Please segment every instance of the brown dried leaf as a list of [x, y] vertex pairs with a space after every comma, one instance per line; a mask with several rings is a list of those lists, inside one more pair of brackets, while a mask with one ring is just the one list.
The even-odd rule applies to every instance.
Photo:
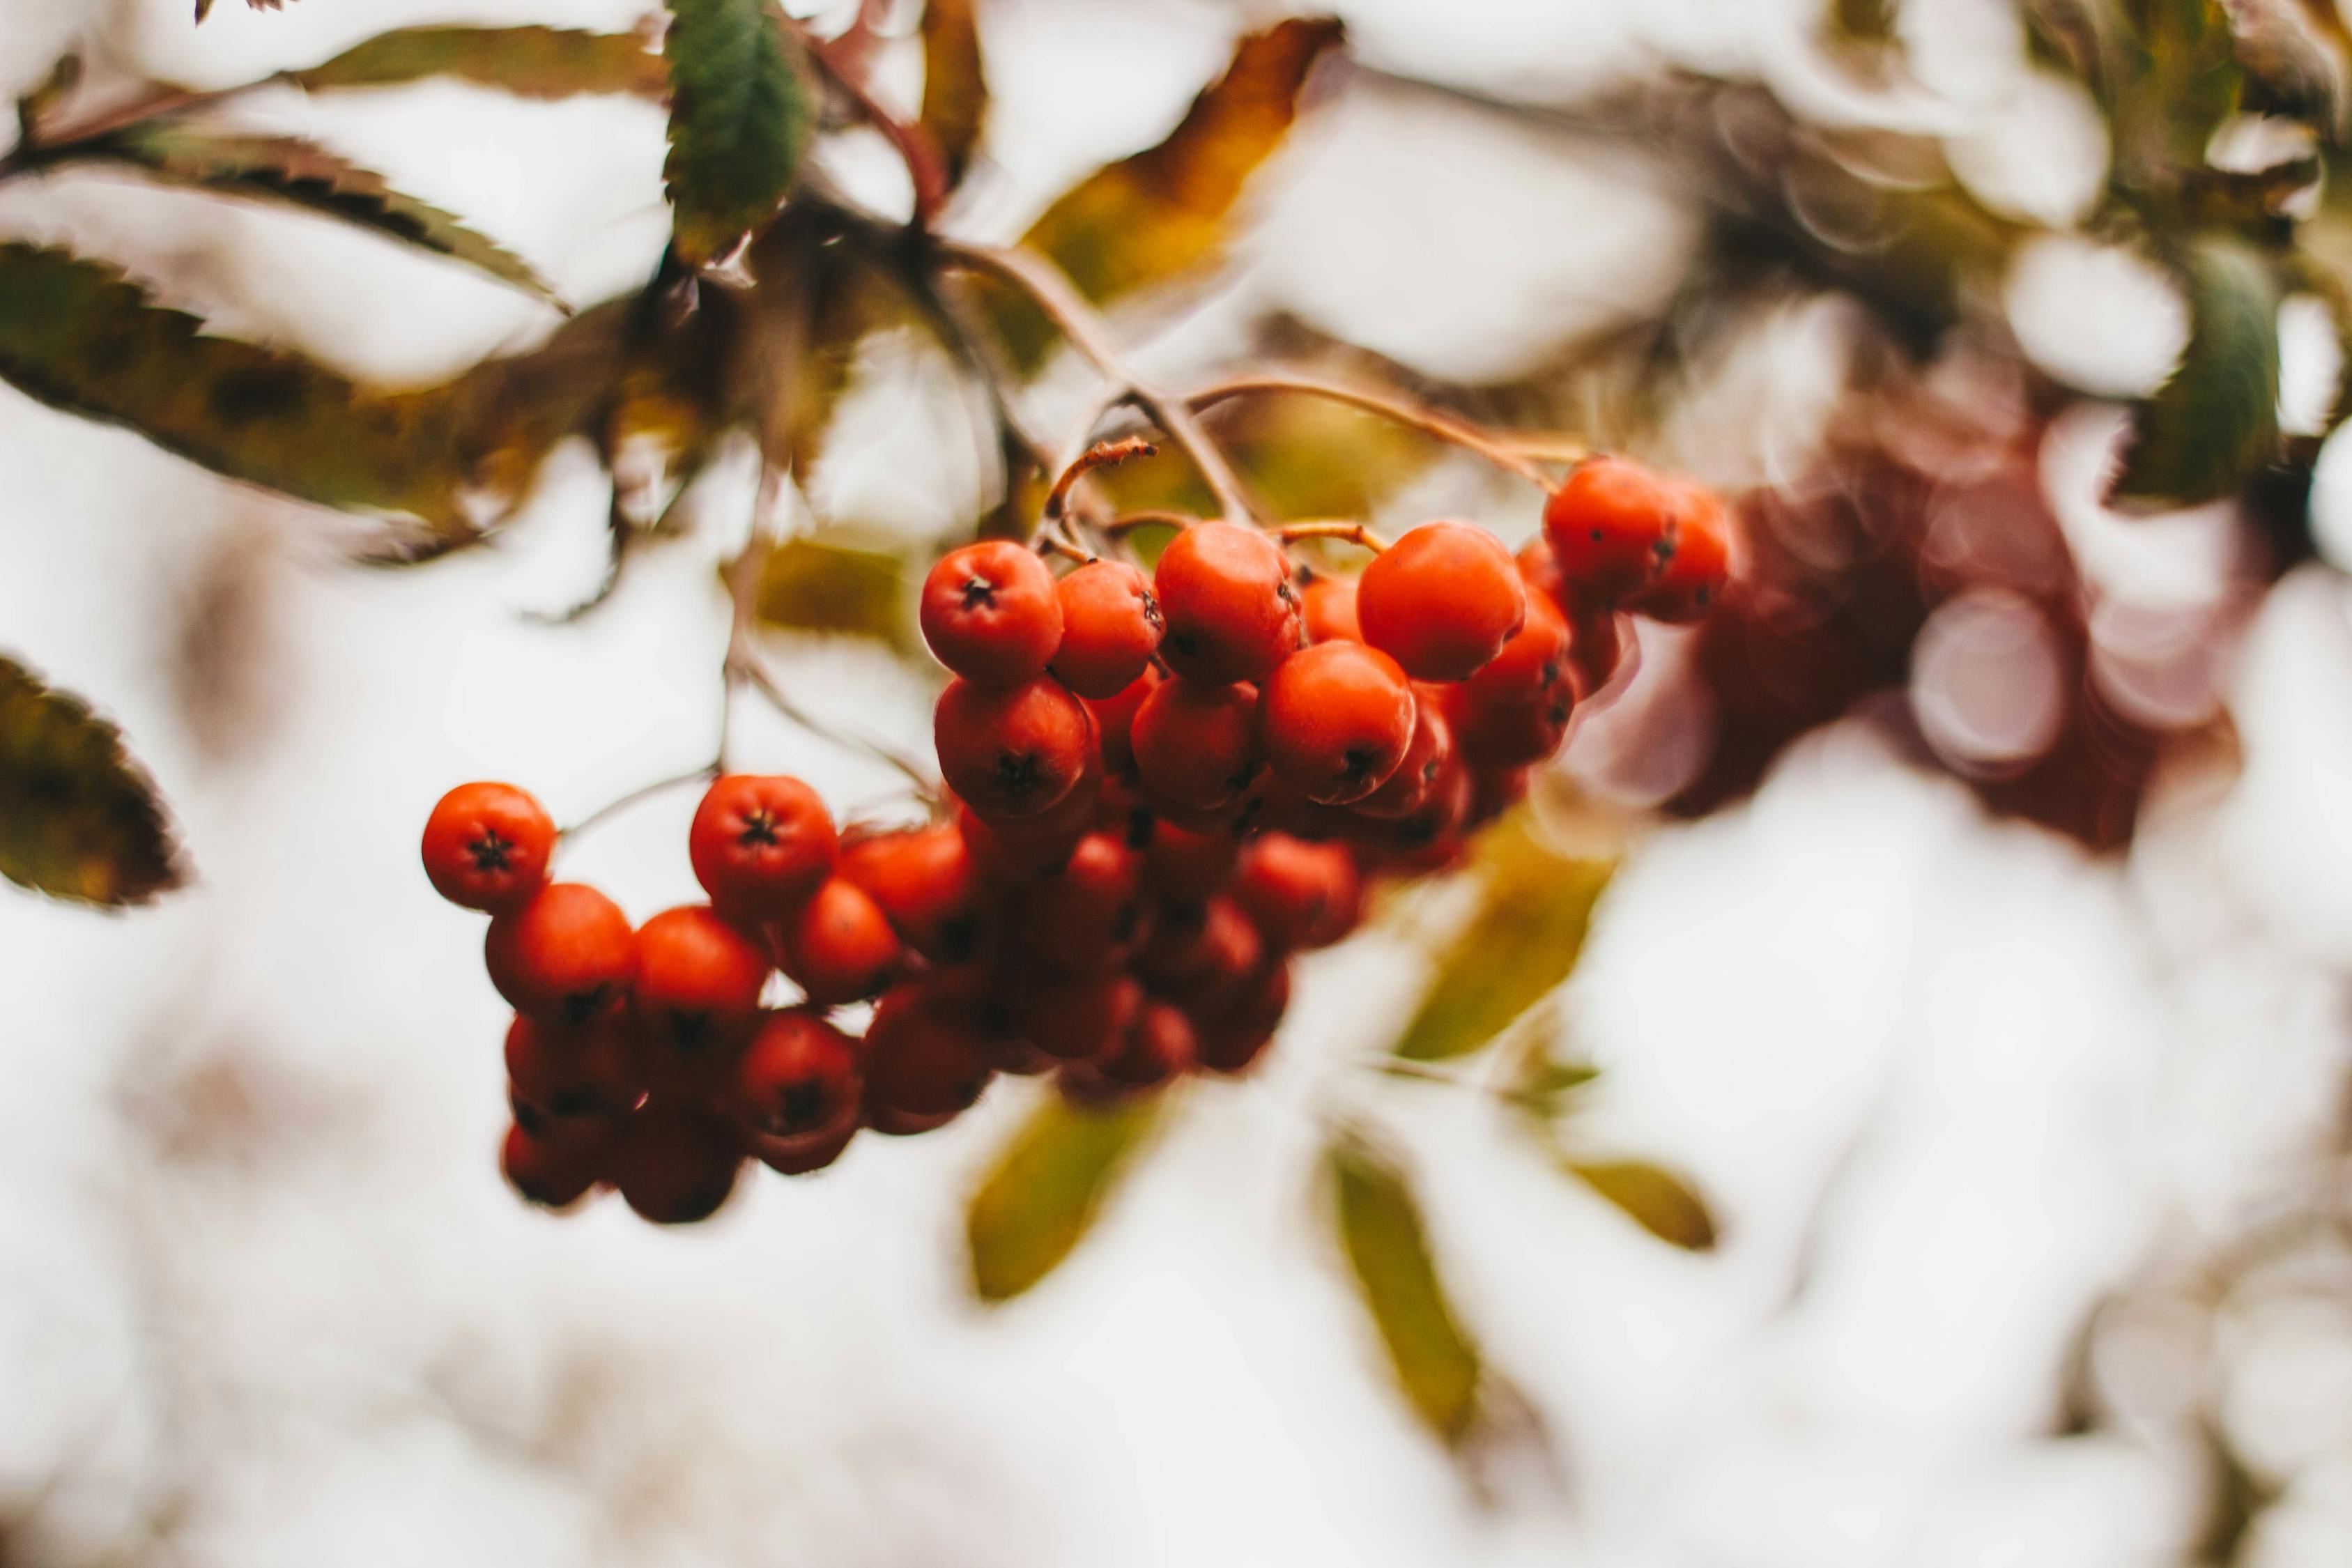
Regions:
[[111, 908], [144, 903], [182, 885], [184, 877], [165, 811], [152, 782], [124, 751], [120, 731], [76, 696], [49, 688], [15, 661], [0, 658], [0, 873], [22, 886], [58, 898]]

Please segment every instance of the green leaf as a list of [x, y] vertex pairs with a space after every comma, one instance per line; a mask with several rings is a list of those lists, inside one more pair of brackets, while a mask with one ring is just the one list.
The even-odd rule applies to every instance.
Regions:
[[[1164, 142], [1095, 173], [1053, 203], [1021, 241], [1053, 259], [1087, 298], [1098, 304], [1176, 279], [1218, 258], [1227, 238], [1231, 216], [1250, 175], [1277, 149], [1297, 116], [1301, 92], [1316, 63], [1344, 38], [1339, 21], [1290, 19], [1241, 39], [1224, 76], [1201, 93]], [[993, 287], [988, 294], [1011, 355], [1024, 370], [1039, 366], [1054, 337], [1052, 326], [1031, 301]]]
[[2180, 366], [2154, 397], [2143, 403], [2111, 498], [2118, 505], [2152, 510], [2176, 509], [2234, 495], [2280, 452], [2277, 411], [2280, 363], [2275, 324], [2279, 292], [2270, 265], [2259, 253], [2233, 240], [2209, 237], [2190, 244], [2178, 263], [2189, 300], [2191, 331]]
[[143, 903], [181, 886], [184, 879], [163, 806], [147, 775], [126, 755], [118, 729], [95, 715], [80, 698], [47, 687], [12, 659], [0, 658], [0, 873], [24, 887], [66, 900], [114, 908]]
[[759, 587], [758, 612], [767, 625], [793, 630], [848, 635], [880, 640], [902, 650], [911, 650], [914, 637], [910, 626], [912, 560], [846, 530], [819, 535], [804, 535], [787, 542], [772, 553]]
[[762, 0], [667, 0], [672, 21], [664, 44], [673, 99], [665, 174], [674, 214], [676, 252], [688, 266], [701, 267], [723, 258], [772, 219], [795, 184], [814, 129], [815, 98], [800, 39]]
[[1706, 1204], [1685, 1181], [1654, 1164], [1639, 1161], [1584, 1162], [1563, 1160], [1564, 1168], [1654, 1236], [1685, 1250], [1711, 1251], [1717, 1243], [1717, 1227]]
[[1060, 1265], [1087, 1235], [1117, 1183], [1160, 1118], [1162, 1097], [1147, 1097], [1104, 1108], [1079, 1107], [1054, 1095], [1044, 1100], [970, 1201], [966, 1226], [972, 1284], [976, 1297], [991, 1303], [1008, 1300], [1030, 1289]]
[[1361, 1299], [1376, 1326], [1402, 1390], [1420, 1418], [1450, 1446], [1460, 1446], [1472, 1436], [1479, 1420], [1484, 1360], [1453, 1313], [1431, 1253], [1420, 1207], [1401, 1170], [1357, 1137], [1342, 1136], [1328, 1146], [1326, 1163], [1333, 1186], [1339, 1235]]
[[393, 189], [383, 178], [300, 138], [221, 132], [174, 121], [158, 121], [135, 126], [91, 143], [79, 156], [121, 160], [162, 179], [229, 196], [283, 203], [336, 218], [474, 267], [490, 276], [560, 304], [551, 289], [525, 261], [444, 211]]
[[384, 87], [446, 76], [530, 99], [555, 100], [581, 94], [628, 94], [656, 99], [667, 95], [669, 79], [660, 56], [648, 51], [638, 37], [531, 25], [502, 27], [452, 26], [403, 28], [372, 37], [316, 67], [287, 73], [288, 79], [311, 90]]
[[1566, 979], [1579, 958], [1593, 907], [1614, 868], [1609, 862], [1568, 858], [1547, 847], [1536, 835], [1524, 807], [1486, 831], [1475, 860], [1480, 896], [1477, 912], [1439, 958], [1433, 984], [1394, 1049], [1395, 1056], [1429, 1062], [1459, 1057], [1485, 1047]]
[[951, 183], [961, 181], [983, 132], [990, 99], [975, 13], [976, 0], [928, 0], [920, 24], [926, 73], [919, 122], [942, 155]]

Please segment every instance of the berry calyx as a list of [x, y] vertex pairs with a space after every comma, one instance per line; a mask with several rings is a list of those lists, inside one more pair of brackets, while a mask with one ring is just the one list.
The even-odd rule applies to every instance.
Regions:
[[1180, 532], [1164, 552], [1155, 571], [1155, 585], [1167, 628], [1160, 653], [1179, 674], [1209, 684], [1259, 680], [1301, 645], [1301, 609], [1288, 561], [1279, 547], [1258, 530], [1229, 522], [1215, 521], [1193, 525]]
[[1687, 480], [1680, 485], [1682, 504], [1677, 514], [1673, 552], [1654, 580], [1625, 601], [1625, 607], [1661, 621], [1681, 625], [1704, 618], [1719, 596], [1730, 574], [1730, 518], [1719, 497]]
[[832, 872], [838, 852], [837, 831], [820, 796], [803, 782], [788, 776], [734, 774], [719, 778], [705, 795], [689, 828], [688, 854], [696, 877], [717, 906], [755, 920], [773, 919], [808, 896]]
[[518, 906], [547, 885], [549, 864], [557, 835], [552, 820], [534, 797], [515, 786], [496, 783], [472, 783], [451, 789], [433, 808], [423, 834], [422, 858], [428, 879], [440, 896], [464, 908], [494, 912]]
[[928, 574], [920, 596], [919, 617], [923, 637], [939, 661], [961, 678], [985, 686], [1013, 687], [1039, 677], [1055, 656], [1065, 634], [1063, 605], [1050, 572], [1035, 554], [1009, 541], [997, 540], [964, 546], [941, 558]]
[[1048, 667], [1054, 677], [1082, 698], [1099, 701], [1114, 698], [1139, 678], [1160, 646], [1165, 626], [1158, 599], [1141, 571], [1122, 563], [1095, 560], [1062, 579], [1057, 588], [1062, 623], [1060, 646]]
[[1411, 529], [1368, 565], [1359, 584], [1357, 608], [1364, 641], [1391, 657], [1414, 679], [1442, 682], [1466, 679], [1490, 661], [1525, 621], [1528, 595], [1511, 553], [1488, 531], [1462, 522], [1436, 521]]
[[1009, 688], [989, 688], [961, 679], [949, 684], [934, 710], [934, 732], [940, 772], [950, 788], [980, 815], [992, 820], [1015, 819], [1043, 813], [1066, 798], [1086, 771], [1093, 744], [1092, 722], [1080, 700], [1055, 680], [1040, 679]]
[[760, 997], [771, 965], [765, 952], [745, 932], [708, 905], [676, 908], [655, 916], [637, 932], [635, 995], [640, 1026], [657, 1058], [706, 1058], [731, 1052], [747, 1034], [758, 1013]]
[[494, 987], [519, 1012], [574, 1024], [583, 1023], [626, 997], [635, 965], [635, 938], [625, 916], [611, 900], [594, 889], [582, 884], [554, 883], [541, 889], [524, 902], [494, 916], [485, 940], [485, 963]]
[[863, 1080], [854, 1043], [818, 1016], [807, 1010], [797, 1009], [767, 1015], [737, 1064], [730, 1101], [746, 1129], [762, 1140], [788, 1142], [831, 1138], [856, 1126], [863, 1101]]
[[1402, 763], [1412, 736], [1415, 717], [1412, 692], [1404, 672], [1388, 654], [1366, 645], [1341, 641], [1317, 645], [1285, 661], [1268, 679], [1258, 710], [1258, 733], [1266, 756], [1277, 773], [1316, 803], [1344, 804], [1363, 798], [1382, 785]]

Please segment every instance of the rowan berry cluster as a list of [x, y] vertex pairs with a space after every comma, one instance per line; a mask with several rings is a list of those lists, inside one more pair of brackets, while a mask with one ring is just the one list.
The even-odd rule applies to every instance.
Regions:
[[[508, 784], [467, 784], [443, 798], [424, 834], [427, 875], [452, 901], [492, 914], [485, 954], [491, 982], [517, 1011], [505, 1045], [514, 1120], [503, 1150], [507, 1179], [530, 1201], [563, 1208], [606, 1184], [648, 1220], [689, 1223], [717, 1211], [750, 1159], [792, 1175], [829, 1165], [861, 1130], [898, 1136], [937, 1129], [973, 1105], [996, 1074], [1053, 1074], [1063, 1094], [1091, 1103], [1153, 1091], [1191, 1072], [1245, 1072], [1269, 1045], [1290, 1000], [1292, 954], [1339, 941], [1360, 922], [1368, 879], [1436, 868], [1458, 856], [1469, 830], [1520, 796], [1528, 768], [1559, 749], [1571, 710], [1617, 669], [1622, 613], [1687, 621], [1702, 616], [1727, 573], [1726, 515], [1707, 492], [1618, 458], [1585, 462], [1551, 496], [1542, 534], [1516, 558], [1488, 532], [1447, 521], [1412, 529], [1352, 580], [1297, 570], [1276, 538], [1255, 527], [1205, 521], [1178, 532], [1150, 575], [1124, 562], [1090, 559], [1057, 580], [1040, 554], [1006, 541], [955, 550], [929, 574], [919, 609], [925, 640], [954, 676], [934, 710], [939, 768], [951, 794], [938, 820], [921, 827], [841, 832], [815, 792], [792, 777], [720, 776], [697, 809], [688, 849], [709, 903], [667, 910], [635, 929], [602, 892], [548, 878], [556, 829], [534, 799]], [[777, 972], [799, 993], [792, 1006], [769, 1000]], [[859, 1037], [839, 1012], [872, 1003]]]

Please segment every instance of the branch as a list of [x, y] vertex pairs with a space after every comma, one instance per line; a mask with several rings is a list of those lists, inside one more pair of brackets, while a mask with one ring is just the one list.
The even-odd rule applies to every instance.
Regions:
[[730, 661], [730, 675], [748, 685], [782, 716], [814, 735], [890, 767], [907, 778], [926, 799], [937, 799], [939, 784], [919, 763], [884, 742], [864, 736], [842, 732], [814, 717], [786, 695], [756, 656], [747, 655]]
[[[1284, 392], [1323, 398], [1372, 413], [1473, 452], [1498, 468], [1549, 491], [1556, 482], [1511, 441], [1460, 417], [1394, 392], [1351, 385], [1304, 373], [1270, 370], [1234, 377], [1194, 391], [1185, 398], [1189, 408], [1200, 412], [1232, 398], [1253, 394]], [[1566, 455], [1571, 448], [1548, 445], [1546, 451]], [[1584, 455], [1581, 448], [1573, 448], [1576, 458]]]
[[1275, 530], [1276, 537], [1286, 542], [1301, 539], [1317, 537], [1340, 539], [1355, 543], [1375, 554], [1384, 552], [1389, 546], [1384, 539], [1363, 523], [1339, 520], [1316, 520], [1286, 523]]
[[867, 49], [860, 40], [859, 29], [866, 23], [863, 10], [858, 24], [839, 41], [818, 38], [801, 23], [775, 11], [783, 25], [796, 33], [822, 74], [853, 101], [860, 117], [889, 142], [907, 169], [914, 195], [913, 227], [929, 232], [952, 193], [944, 159], [926, 129], [904, 121], [874, 95], [867, 79]]
[[718, 777], [722, 771], [721, 763], [715, 760], [692, 771], [656, 781], [628, 793], [561, 830], [558, 838], [567, 843], [630, 807], [671, 790]]
[[1141, 377], [1128, 363], [1099, 312], [1054, 264], [1021, 249], [984, 246], [934, 236], [935, 253], [949, 266], [992, 276], [1027, 294], [1068, 342], [1118, 388], [1117, 402], [1132, 402], [1181, 448], [1216, 498], [1221, 511], [1228, 518], [1253, 521], [1257, 515], [1236, 472], [1202, 427], [1190, 405]]

